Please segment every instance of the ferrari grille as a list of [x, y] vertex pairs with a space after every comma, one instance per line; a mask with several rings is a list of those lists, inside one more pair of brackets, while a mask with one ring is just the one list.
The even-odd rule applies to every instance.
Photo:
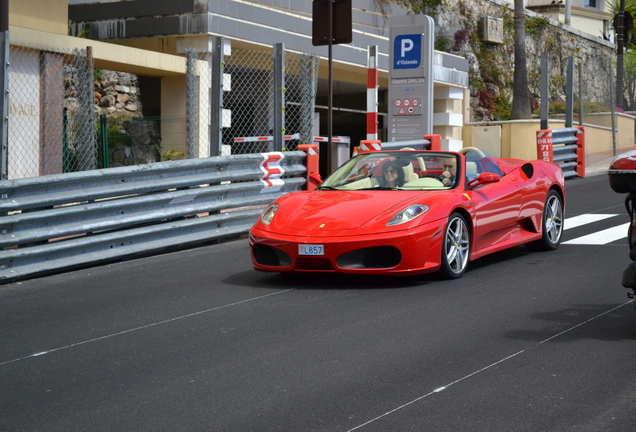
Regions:
[[337, 259], [337, 264], [342, 268], [358, 269], [371, 268], [375, 269], [382, 268], [391, 268], [396, 266], [400, 263], [402, 258], [401, 253], [398, 249], [392, 246], [378, 246], [374, 247], [366, 248], [351, 251], [341, 255]]
[[296, 270], [302, 270], [325, 271], [335, 271], [329, 259], [322, 257], [305, 257], [299, 256], [296, 261]]
[[263, 244], [256, 243], [253, 248], [253, 255], [256, 262], [262, 265], [269, 266], [289, 267], [292, 262], [290, 256], [282, 250]]

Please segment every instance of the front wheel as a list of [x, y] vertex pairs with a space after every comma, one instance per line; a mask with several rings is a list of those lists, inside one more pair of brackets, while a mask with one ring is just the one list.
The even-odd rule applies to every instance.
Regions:
[[554, 190], [550, 190], [546, 198], [543, 214], [542, 223], [542, 239], [526, 244], [527, 248], [532, 251], [548, 251], [557, 249], [561, 240], [563, 229], [563, 203], [558, 193]]
[[461, 277], [464, 273], [468, 265], [468, 260], [470, 248], [470, 238], [468, 226], [464, 217], [458, 213], [452, 213], [446, 228], [443, 240], [440, 273], [444, 278], [453, 279]]

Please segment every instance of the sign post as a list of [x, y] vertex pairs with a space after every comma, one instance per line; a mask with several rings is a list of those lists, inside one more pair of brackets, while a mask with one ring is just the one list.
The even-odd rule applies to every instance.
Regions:
[[[333, 61], [332, 46], [335, 44], [350, 43], [352, 40], [352, 5], [351, 0], [313, 0], [312, 9], [312, 44], [315, 46], [328, 45], [328, 118], [327, 122], [328, 126], [328, 145], [327, 149], [328, 165], [328, 173], [333, 172], [337, 167], [337, 155], [332, 140], [333, 133], [332, 129], [333, 103]], [[325, 21], [327, 24], [325, 28]]]
[[389, 82], [389, 114], [388, 141], [401, 141], [422, 139], [424, 135], [433, 134], [433, 81], [434, 23], [431, 17], [426, 15], [390, 16], [390, 59]]

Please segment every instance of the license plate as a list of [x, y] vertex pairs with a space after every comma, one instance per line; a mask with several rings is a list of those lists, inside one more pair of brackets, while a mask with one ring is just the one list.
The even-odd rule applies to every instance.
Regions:
[[298, 254], [301, 255], [315, 255], [320, 256], [324, 255], [324, 245], [312, 245], [304, 244], [302, 245], [298, 245]]

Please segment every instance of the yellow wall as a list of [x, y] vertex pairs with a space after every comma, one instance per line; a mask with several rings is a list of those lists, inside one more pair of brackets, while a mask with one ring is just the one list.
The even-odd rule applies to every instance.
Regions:
[[9, 0], [9, 25], [38, 30], [52, 33], [68, 35], [68, 0]]
[[90, 45], [93, 49], [93, 56], [96, 68], [126, 72], [142, 75], [160, 77], [164, 76], [185, 75], [186, 71], [186, 63], [184, 57], [180, 56], [164, 54], [116, 45], [98, 41], [44, 32], [10, 25], [10, 39], [11, 45], [56, 52], [69, 53], [75, 48], [85, 48]]
[[[168, 76], [161, 79], [161, 117], [184, 117], [186, 109], [186, 85], [184, 76]], [[179, 151], [183, 152], [183, 140], [176, 136], [162, 132], [163, 139], [161, 144], [162, 152]], [[164, 122], [161, 123], [163, 128]]]
[[[616, 124], [616, 143], [614, 143], [611, 127], [603, 126], [602, 122], [609, 122], [609, 115], [598, 115], [596, 124], [585, 123], [585, 147], [589, 162], [589, 156], [605, 156], [613, 154], [615, 145], [617, 153], [623, 152], [634, 147], [635, 140], [635, 124], [636, 118], [625, 114], [618, 114]], [[504, 122], [490, 122], [487, 126], [501, 126], [501, 142], [499, 143], [501, 151], [501, 157], [528, 160], [537, 159], [537, 145], [536, 133], [540, 128], [540, 119], [520, 120]], [[464, 126], [463, 131], [464, 147], [472, 146], [480, 147], [479, 143], [473, 142], [473, 136], [472, 129], [478, 127], [482, 128], [487, 125], [480, 123], [472, 123]], [[560, 129], [565, 127], [563, 120], [549, 120], [548, 129]], [[577, 121], [573, 126], [579, 126]], [[496, 146], [498, 143], [488, 143]]]

